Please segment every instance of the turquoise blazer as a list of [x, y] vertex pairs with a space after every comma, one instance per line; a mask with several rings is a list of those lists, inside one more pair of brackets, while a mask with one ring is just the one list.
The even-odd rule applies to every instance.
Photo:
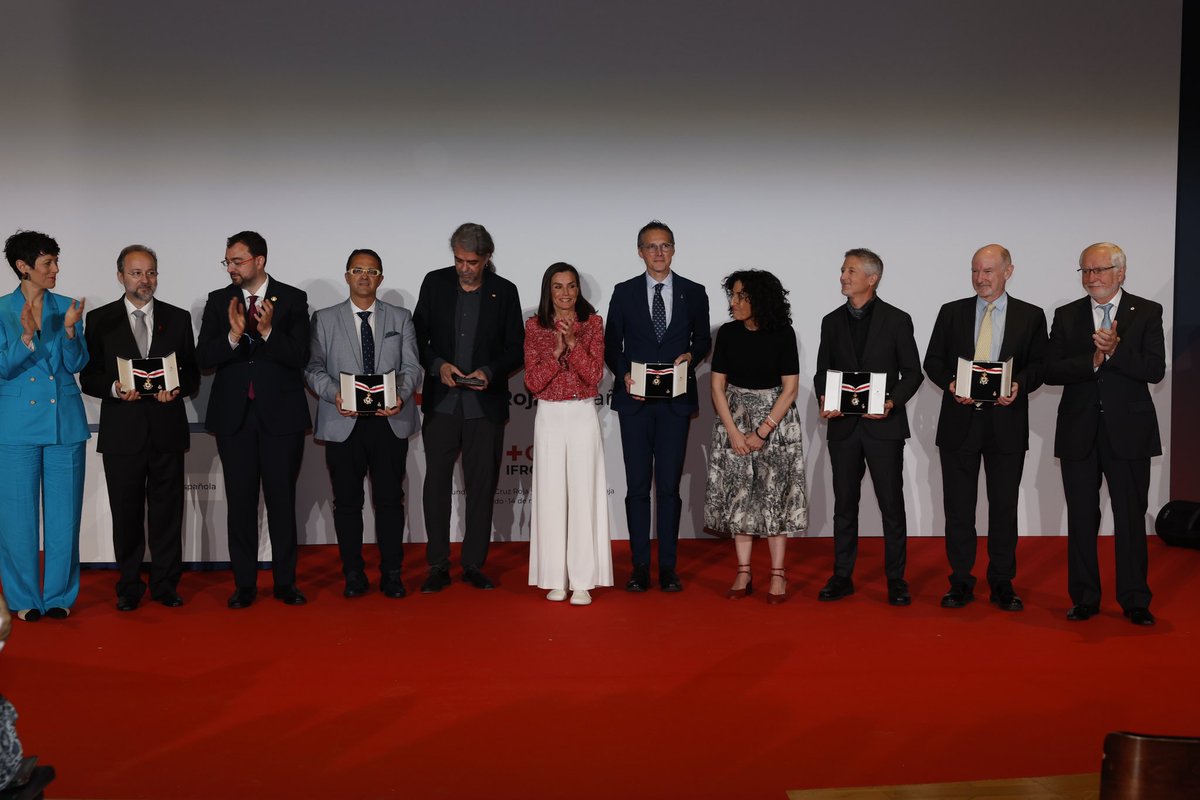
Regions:
[[91, 438], [76, 375], [87, 363], [89, 358], [84, 339], [82, 321], [76, 323], [74, 339], [68, 339], [64, 329], [64, 319], [71, 302], [70, 298], [48, 292], [44, 295], [41, 333], [33, 339], [34, 350], [29, 350], [21, 340], [23, 329], [19, 319], [26, 300], [19, 285], [10, 295], [0, 296], [0, 445], [47, 445], [77, 443]]

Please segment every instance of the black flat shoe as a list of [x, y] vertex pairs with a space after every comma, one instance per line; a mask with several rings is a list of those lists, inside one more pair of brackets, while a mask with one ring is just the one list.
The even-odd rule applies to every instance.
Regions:
[[380, 583], [380, 591], [387, 597], [393, 599], [398, 599], [406, 596], [407, 592], [400, 577], [400, 573], [398, 570], [393, 572], [389, 572], [382, 577]]
[[1022, 611], [1024, 607], [1021, 599], [1010, 586], [992, 592], [989, 598], [989, 602], [1003, 610], [1013, 612], [1017, 612]]
[[1099, 607], [1095, 605], [1089, 605], [1077, 604], [1070, 609], [1066, 615], [1066, 619], [1070, 621], [1084, 621], [1099, 613]]
[[1148, 626], [1153, 626], [1157, 622], [1147, 607], [1136, 607], [1127, 609], [1123, 613], [1134, 625]]
[[897, 606], [906, 606], [910, 605], [912, 601], [911, 596], [907, 582], [901, 579], [888, 580], [888, 601], [890, 605]]
[[121, 612], [130, 612], [136, 610], [140, 604], [140, 600], [136, 597], [123, 595], [118, 597], [116, 603], [116, 609]]
[[274, 598], [288, 605], [296, 606], [305, 605], [308, 599], [293, 585], [275, 588], [273, 593]]
[[344, 598], [352, 598], [365, 596], [369, 590], [370, 585], [364, 573], [351, 573], [346, 576], [343, 594]]
[[661, 569], [659, 575], [659, 581], [661, 590], [665, 592], [681, 592], [683, 588], [680, 580], [674, 569]]
[[495, 588], [491, 580], [479, 570], [475, 569], [465, 570], [463, 576], [463, 581], [480, 590], [491, 590]]
[[964, 586], [956, 585], [951, 588], [941, 599], [940, 604], [942, 608], [955, 609], [962, 608], [975, 600], [974, 596], [972, 591]]
[[420, 587], [421, 593], [436, 593], [450, 585], [450, 579], [448, 570], [438, 568], [430, 571], [427, 577]]
[[830, 578], [822, 589], [818, 592], [818, 600], [823, 601], [837, 601], [854, 594], [855, 589], [851, 579], [840, 577], [835, 575]]
[[649, 570], [645, 567], [635, 567], [632, 575], [625, 587], [627, 592], [632, 592], [639, 593], [648, 591], [650, 585]]
[[40, 620], [42, 615], [39, 609], [24, 609], [16, 612], [15, 616], [22, 621], [27, 622], [36, 622]]
[[247, 608], [255, 602], [257, 594], [256, 588], [237, 588], [227, 601], [228, 608], [233, 609], [240, 609]]
[[154, 598], [155, 601], [166, 607], [171, 608], [181, 607], [184, 603], [183, 598], [175, 591], [171, 591], [159, 595]]

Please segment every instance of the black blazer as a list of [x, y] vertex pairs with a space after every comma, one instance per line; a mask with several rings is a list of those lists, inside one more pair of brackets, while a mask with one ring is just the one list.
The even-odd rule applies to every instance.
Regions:
[[1160, 382], [1165, 375], [1165, 345], [1161, 304], [1124, 292], [1114, 318], [1120, 341], [1112, 356], [1097, 369], [1093, 370], [1092, 361], [1095, 348], [1092, 338], [1095, 327], [1089, 296], [1055, 309], [1043, 376], [1047, 384], [1064, 386], [1058, 410], [1054, 455], [1062, 459], [1079, 460], [1088, 457], [1095, 443], [1099, 425], [1104, 424], [1112, 448], [1121, 459], [1149, 458], [1162, 453], [1156, 410], [1147, 385]]
[[711, 338], [708, 297], [705, 288], [700, 284], [673, 273], [673, 291], [671, 319], [661, 344], [654, 335], [647, 296], [646, 277], [644, 273], [616, 285], [610, 302], [605, 332], [605, 361], [614, 375], [612, 410], [625, 414], [638, 413], [646, 403], [631, 398], [626, 391], [624, 377], [630, 370], [632, 360], [643, 363], [672, 362], [686, 351], [693, 357], [688, 366], [686, 395], [654, 402], [668, 402], [673, 411], [686, 417], [699, 411], [695, 369], [711, 350]]
[[[1022, 452], [1028, 450], [1028, 396], [1042, 384], [1042, 369], [1047, 341], [1047, 324], [1043, 309], [1009, 295], [999, 361], [1013, 359], [1013, 381], [1018, 384], [1017, 399], [1008, 406], [995, 405], [991, 410], [995, 444], [999, 452]], [[936, 440], [937, 446], [957, 449], [969, 432], [975, 410], [973, 406], [957, 403], [948, 386], [955, 380], [958, 358], [973, 359], [975, 348], [975, 324], [977, 296], [943, 304], [934, 326], [923, 364], [925, 372], [931, 381], [943, 390]]]
[[[508, 377], [522, 366], [524, 361], [524, 322], [517, 289], [514, 284], [489, 270], [484, 273], [481, 286], [480, 317], [477, 324], [472, 364], [455, 364], [464, 375], [483, 368], [490, 376], [487, 387], [478, 393], [483, 413], [494, 422], [505, 422], [509, 416]], [[422, 282], [413, 317], [421, 363], [425, 371], [422, 406], [426, 413], [433, 412], [450, 389], [441, 382], [437, 365], [441, 360], [454, 364], [458, 276], [453, 266], [430, 271]]]
[[216, 369], [205, 421], [207, 431], [220, 434], [233, 434], [240, 428], [245, 412], [250, 384], [254, 386], [256, 403], [268, 411], [259, 417], [265, 432], [274, 435], [303, 432], [312, 426], [302, 372], [309, 360], [310, 328], [306, 292], [270, 277], [267, 291], [275, 307], [271, 334], [268, 340], [252, 341], [245, 335], [235, 348], [230, 346], [228, 308], [231, 298], [243, 302], [242, 288], [232, 284], [209, 294], [205, 307], [196, 352], [201, 369]]
[[862, 361], [858, 360], [850, 333], [848, 313], [844, 304], [822, 318], [816, 370], [813, 386], [817, 397], [823, 396], [827, 370], [858, 371], [887, 373], [887, 398], [893, 400], [893, 408], [884, 420], [866, 420], [857, 415], [847, 415], [828, 419], [827, 439], [834, 441], [848, 438], [858, 424], [862, 424], [866, 433], [874, 438], [888, 440], [907, 439], [910, 434], [905, 405], [917, 391], [923, 379], [919, 352], [915, 342], [913, 325], [910, 315], [876, 297]]
[[196, 394], [200, 380], [193, 340], [192, 320], [188, 312], [156, 298], [154, 302], [154, 320], [149, 357], [160, 357], [175, 353], [180, 383], [180, 397], [170, 403], [161, 403], [154, 399], [143, 399], [132, 403], [112, 397], [112, 387], [118, 379], [117, 358], [137, 359], [140, 355], [122, 298], [89, 312], [86, 319], [85, 339], [89, 354], [89, 362], [79, 375], [82, 390], [87, 394], [102, 399], [97, 447], [99, 453], [132, 454], [140, 452], [150, 443], [158, 452], [184, 452], [190, 447], [189, 428], [182, 397]]

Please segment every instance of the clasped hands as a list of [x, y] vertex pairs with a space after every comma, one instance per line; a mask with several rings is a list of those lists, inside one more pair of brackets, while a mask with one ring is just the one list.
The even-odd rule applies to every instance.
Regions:
[[1113, 319], [1111, 329], [1100, 328], [1094, 331], [1092, 338], [1096, 348], [1093, 355], [1093, 367], [1099, 367], [1104, 363], [1105, 359], [1112, 356], [1120, 341], [1117, 331], [1118, 322]]
[[[229, 337], [231, 341], [240, 340], [245, 333], [246, 323], [246, 309], [244, 304], [235, 296], [230, 301], [228, 309], [228, 316], [230, 327]], [[268, 337], [272, 329], [274, 305], [269, 298], [263, 297], [258, 301], [257, 326], [259, 336], [264, 339]]]

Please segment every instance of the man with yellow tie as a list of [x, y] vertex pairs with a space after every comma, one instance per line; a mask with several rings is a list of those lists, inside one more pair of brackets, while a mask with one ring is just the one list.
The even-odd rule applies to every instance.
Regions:
[[[972, 571], [976, 557], [977, 535], [975, 524], [980, 462], [984, 467], [988, 502], [987, 573], [991, 602], [1006, 611], [1021, 611], [1024, 605], [1012, 586], [1016, 574], [1017, 510], [1020, 484], [1028, 441], [1028, 396], [1043, 383], [1041, 370], [1047, 344], [1047, 324], [1043, 309], [1009, 296], [1005, 286], [1015, 270], [1008, 249], [993, 243], [978, 250], [970, 261], [974, 296], [944, 304], [937, 317], [923, 363], [927, 377], [943, 390], [936, 440], [942, 465], [946, 552], [951, 569], [950, 589], [940, 601], [943, 608], [961, 608], [973, 601], [975, 580]], [[1002, 362], [1012, 359], [1011, 392], [987, 403], [972, 400], [968, 391], [956, 393], [959, 360]]]

